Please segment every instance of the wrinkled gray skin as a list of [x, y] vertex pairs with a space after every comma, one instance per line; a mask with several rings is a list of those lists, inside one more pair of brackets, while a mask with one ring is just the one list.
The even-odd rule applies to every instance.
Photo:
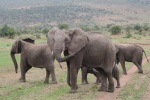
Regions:
[[93, 68], [90, 68], [82, 66], [81, 68], [82, 78], [82, 84], [88, 84], [87, 75], [88, 73], [92, 74], [96, 77], [96, 81], [95, 84], [99, 84], [101, 81], [100, 77], [100, 73]]
[[18, 67], [17, 60], [16, 62], [15, 54], [19, 54], [20, 52], [21, 56], [21, 60], [20, 64], [21, 74], [20, 80], [21, 82], [25, 82], [26, 80], [25, 75], [28, 70], [33, 67], [40, 68], [45, 68], [46, 70], [46, 77], [44, 82], [45, 84], [49, 83], [49, 77], [51, 73], [52, 79], [51, 83], [53, 84], [57, 83], [57, 81], [55, 75], [53, 59], [53, 57], [49, 48], [48, 45], [43, 43], [44, 44], [34, 44], [30, 43], [20, 40], [16, 40], [14, 44], [13, 44], [10, 52], [11, 56], [12, 59], [14, 64], [16, 73], [17, 73]]
[[[139, 46], [135, 44], [115, 44], [115, 45], [119, 50], [116, 55], [117, 63], [118, 63], [120, 62], [123, 69], [123, 72], [126, 76], [127, 74], [127, 72], [125, 66], [125, 61], [130, 62], [132, 62], [137, 66], [138, 70], [139, 73], [143, 73], [142, 65], [142, 61], [143, 51], [146, 57], [147, 58], [146, 54], [142, 47]], [[147, 60], [149, 63], [148, 59]]]
[[[96, 79], [96, 80], [95, 84], [99, 84], [101, 82], [100, 73], [93, 68], [83, 67], [81, 68], [82, 74], [82, 84], [88, 84], [87, 78], [87, 74], [90, 73], [95, 75]], [[116, 79], [117, 83], [117, 84], [116, 88], [120, 88], [120, 79], [119, 72], [120, 74], [119, 69], [117, 65], [117, 63], [114, 67], [112, 74], [115, 79]]]
[[[78, 28], [66, 30], [61, 30], [57, 28], [52, 28], [48, 33], [48, 34], [47, 38], [49, 47], [52, 48], [53, 53], [58, 62], [62, 62], [67, 61], [67, 82], [68, 84], [71, 88], [70, 93], [75, 93], [78, 87], [77, 84], [77, 77], [78, 71], [82, 65], [87, 67], [96, 66], [95, 68], [97, 68], [100, 72], [103, 81], [100, 83], [102, 83], [100, 88], [99, 91], [103, 91], [114, 92], [114, 84], [112, 76], [112, 72], [114, 64], [116, 57], [116, 49], [114, 45], [110, 39], [106, 36], [98, 32], [88, 33], [87, 33], [82, 30]], [[64, 53], [65, 57], [61, 57], [61, 53], [65, 50], [66, 53]], [[107, 89], [107, 77], [108, 79], [109, 85]], [[101, 71], [98, 69], [104, 69]]]

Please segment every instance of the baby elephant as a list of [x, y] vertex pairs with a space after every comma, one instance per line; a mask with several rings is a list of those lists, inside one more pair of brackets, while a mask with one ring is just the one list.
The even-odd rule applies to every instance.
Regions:
[[[95, 69], [93, 68], [83, 67], [81, 68], [82, 74], [82, 84], [88, 84], [87, 78], [87, 74], [90, 73], [95, 75], [96, 77], [97, 78], [95, 83], [97, 84], [101, 82], [100, 73]], [[117, 83], [117, 84], [116, 88], [120, 88], [120, 82], [119, 69], [117, 65], [115, 65], [112, 73], [113, 77], [116, 79]]]
[[81, 66], [82, 76], [82, 84], [88, 84], [87, 75], [88, 73], [93, 74], [94, 74], [97, 79], [96, 80], [95, 84], [99, 84], [101, 80], [100, 79], [100, 73], [96, 70], [94, 68], [82, 67]]
[[31, 66], [38, 68], [45, 68], [46, 70], [46, 77], [44, 83], [49, 83], [49, 77], [51, 73], [52, 79], [51, 83], [54, 84], [58, 83], [57, 82], [55, 75], [54, 66], [53, 56], [52, 55], [50, 49], [47, 45], [48, 44], [35, 44], [26, 42], [20, 39], [18, 40], [16, 40], [14, 44], [13, 44], [10, 52], [12, 60], [14, 64], [16, 73], [17, 73], [18, 67], [18, 65], [16, 59], [14, 55], [20, 53], [21, 55], [21, 60], [20, 64], [21, 74], [20, 80], [21, 82], [25, 82], [26, 80], [25, 75], [27, 71], [31, 68], [33, 67]]
[[[119, 51], [118, 51], [116, 55], [117, 63], [118, 64], [120, 62], [123, 69], [124, 74], [127, 75], [126, 69], [125, 66], [125, 61], [129, 62], [133, 62], [137, 67], [139, 71], [137, 72], [142, 73], [143, 73], [142, 65], [142, 61], [143, 51], [146, 57], [147, 58], [146, 54], [143, 48], [135, 44], [115, 44], [116, 48], [118, 48]], [[147, 60], [149, 63], [148, 59]]]

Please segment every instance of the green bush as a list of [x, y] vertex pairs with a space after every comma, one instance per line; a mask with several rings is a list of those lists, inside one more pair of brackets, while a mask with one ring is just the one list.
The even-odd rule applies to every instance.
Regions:
[[127, 33], [125, 37], [123, 38], [128, 38], [132, 37], [131, 33]]
[[41, 38], [40, 34], [35, 34], [35, 36], [38, 40], [39, 39]]
[[46, 28], [44, 28], [42, 33], [46, 34], [47, 33], [50, 31]]
[[68, 25], [66, 24], [59, 24], [58, 27], [60, 29], [68, 29]]
[[83, 25], [79, 26], [81, 29], [87, 32], [87, 31], [91, 31], [90, 27], [86, 25]]
[[7, 36], [9, 37], [7, 38], [14, 38], [15, 34], [17, 33], [14, 29], [14, 28], [9, 27], [6, 23], [0, 30], [0, 36], [4, 37]]
[[141, 30], [143, 28], [138, 24], [134, 26], [134, 29], [137, 30]]
[[121, 33], [121, 27], [119, 26], [113, 26], [112, 28], [111, 26], [110, 32], [114, 35]]

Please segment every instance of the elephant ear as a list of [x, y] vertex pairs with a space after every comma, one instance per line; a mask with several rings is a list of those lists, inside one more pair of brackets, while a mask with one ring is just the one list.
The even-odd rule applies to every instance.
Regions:
[[61, 30], [55, 27], [53, 28], [47, 33], [46, 38], [47, 36], [47, 40], [48, 46], [49, 46], [51, 51], [52, 51], [54, 44], [54, 38], [53, 40], [55, 33], [59, 30]]
[[85, 47], [88, 42], [88, 39], [87, 34], [89, 33], [87, 33], [82, 30], [78, 28], [74, 29], [71, 29], [66, 32], [68, 35], [69, 33], [69, 36], [71, 40], [67, 45], [67, 47], [70, 55], [71, 54], [75, 54], [79, 51], [84, 47]]
[[19, 40], [16, 40], [15, 44], [14, 42], [14, 47], [16, 54], [21, 53], [21, 42], [20, 41], [22, 40], [17, 39]]

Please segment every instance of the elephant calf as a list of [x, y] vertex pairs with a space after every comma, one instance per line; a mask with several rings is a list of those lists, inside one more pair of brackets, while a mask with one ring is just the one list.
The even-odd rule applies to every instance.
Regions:
[[96, 80], [95, 84], [99, 84], [101, 80], [100, 79], [100, 73], [93, 68], [83, 67], [81, 67], [82, 75], [82, 84], [88, 84], [87, 75], [89, 73], [95, 75], [96, 79]]
[[[97, 78], [95, 83], [97, 84], [101, 82], [100, 73], [95, 69], [93, 68], [83, 67], [81, 68], [82, 74], [82, 84], [88, 84], [87, 78], [87, 74], [90, 73], [95, 75], [96, 77]], [[116, 88], [120, 88], [120, 80], [119, 73], [119, 69], [117, 65], [115, 65], [112, 73], [113, 77], [116, 79], [117, 83], [117, 84]]]
[[[138, 45], [134, 44], [115, 44], [116, 48], [118, 48], [119, 51], [118, 51], [116, 55], [117, 63], [118, 63], [120, 62], [123, 69], [124, 74], [127, 75], [126, 69], [125, 66], [125, 61], [129, 62], [133, 62], [137, 67], [139, 71], [137, 72], [142, 73], [143, 73], [142, 66], [142, 61], [143, 51], [146, 57], [147, 58], [146, 54], [143, 48]], [[149, 63], [148, 59], [147, 60]]]
[[51, 83], [53, 84], [57, 83], [56, 76], [55, 78], [54, 64], [53, 57], [49, 48], [48, 45], [43, 43], [44, 44], [34, 44], [26, 42], [22, 40], [16, 40], [14, 44], [13, 44], [10, 52], [11, 56], [12, 59], [14, 64], [16, 73], [17, 73], [18, 67], [18, 65], [16, 59], [14, 55], [20, 53], [21, 55], [21, 60], [20, 64], [21, 74], [20, 80], [21, 82], [25, 82], [26, 80], [25, 75], [26, 73], [32, 66], [38, 68], [45, 68], [46, 70], [46, 77], [44, 83], [49, 83], [49, 77], [51, 73], [52, 79]]

